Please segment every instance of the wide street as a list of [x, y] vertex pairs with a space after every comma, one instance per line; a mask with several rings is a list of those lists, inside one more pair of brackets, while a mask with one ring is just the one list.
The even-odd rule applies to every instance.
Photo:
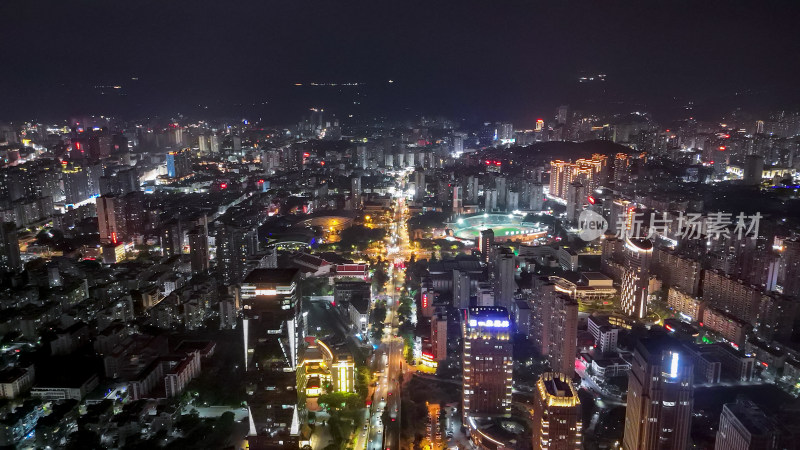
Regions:
[[400, 392], [399, 375], [406, 364], [403, 358], [403, 340], [398, 335], [399, 319], [397, 313], [399, 293], [405, 283], [405, 262], [410, 255], [408, 231], [406, 222], [408, 217], [405, 199], [399, 194], [395, 201], [393, 220], [389, 227], [385, 244], [389, 279], [385, 286], [387, 309], [383, 337], [374, 354], [374, 363], [377, 385], [371, 398], [370, 416], [367, 430], [360, 430], [355, 448], [364, 448], [363, 438], [368, 437], [366, 448], [373, 450], [400, 448]]

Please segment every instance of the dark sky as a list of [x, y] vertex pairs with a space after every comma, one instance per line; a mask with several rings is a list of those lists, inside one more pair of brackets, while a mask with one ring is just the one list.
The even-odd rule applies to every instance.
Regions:
[[[78, 114], [113, 114], [131, 118], [154, 115], [257, 117], [290, 123], [311, 106], [325, 107], [341, 116], [352, 114], [357, 118], [440, 113], [477, 120], [511, 120], [525, 125], [540, 117], [549, 118], [561, 102], [592, 111], [650, 110], [661, 121], [686, 116], [681, 107], [693, 100], [696, 109], [689, 115], [710, 116], [740, 106], [758, 111], [796, 105], [800, 99], [800, 2], [790, 1], [547, 1], [396, 1], [146, 0], [61, 1], [1, 0], [0, 43], [3, 55], [0, 70], [0, 119], [59, 119]], [[292, 84], [313, 82], [363, 82], [360, 87], [297, 87]], [[578, 83], [579, 76], [606, 73], [607, 82]], [[122, 89], [95, 88], [117, 85]]]

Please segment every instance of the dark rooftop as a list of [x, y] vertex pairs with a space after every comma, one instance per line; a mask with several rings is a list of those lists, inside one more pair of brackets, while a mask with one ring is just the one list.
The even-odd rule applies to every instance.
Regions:
[[287, 269], [261, 268], [255, 269], [247, 275], [243, 282], [246, 283], [276, 283], [289, 284], [295, 280], [300, 270], [295, 268]]

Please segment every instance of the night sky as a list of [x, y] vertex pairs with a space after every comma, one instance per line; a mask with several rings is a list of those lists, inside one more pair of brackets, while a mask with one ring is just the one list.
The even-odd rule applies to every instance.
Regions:
[[[800, 1], [682, 1], [658, 2], [572, 1], [370, 1], [366, 2], [237, 0], [68, 1], [4, 0], [0, 3], [2, 59], [0, 74], [0, 120], [53, 120], [81, 114], [116, 115], [133, 119], [155, 115], [252, 117], [282, 123], [294, 122], [310, 107], [324, 107], [340, 116], [366, 120], [376, 115], [404, 117], [416, 114], [444, 114], [472, 120], [511, 120], [530, 127], [537, 117], [551, 118], [559, 103], [598, 112], [651, 111], [659, 121], [694, 116], [711, 119], [738, 106], [757, 112], [798, 105], [800, 98]], [[361, 82], [362, 86], [310, 87], [309, 82]], [[579, 76], [608, 75], [605, 82], [578, 83]], [[693, 100], [693, 111], [681, 109]]]

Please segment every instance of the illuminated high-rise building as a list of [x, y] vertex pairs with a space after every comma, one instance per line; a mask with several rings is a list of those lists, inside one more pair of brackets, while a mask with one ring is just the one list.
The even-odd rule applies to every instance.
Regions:
[[579, 182], [585, 186], [588, 191], [594, 191], [602, 182], [608, 158], [604, 155], [594, 154], [591, 159], [578, 159], [574, 163], [557, 160], [551, 161], [551, 169], [549, 195], [566, 200], [570, 184], [575, 182]]
[[247, 403], [250, 409], [255, 434], [260, 445], [270, 444], [296, 447], [300, 424], [297, 408], [298, 400], [296, 371], [299, 365], [299, 347], [305, 336], [305, 327], [301, 310], [301, 295], [298, 284], [299, 269], [268, 269], [258, 268], [249, 273], [242, 283], [241, 289], [242, 309], [243, 361], [246, 375]]
[[11, 272], [17, 272], [21, 271], [22, 267], [19, 244], [15, 222], [0, 222], [0, 269]]
[[462, 360], [463, 380], [462, 399], [464, 424], [471, 417], [486, 416], [509, 415], [511, 411], [513, 359], [513, 344], [511, 340], [511, 324], [507, 309], [500, 307], [473, 307], [465, 311], [465, 317], [462, 326], [464, 346]]
[[515, 254], [508, 248], [501, 248], [498, 253], [495, 259], [495, 268], [496, 274], [495, 287], [495, 305], [503, 307], [510, 310], [517, 287], [515, 279], [516, 269]]
[[552, 370], [571, 375], [574, 371], [574, 365], [577, 352], [578, 303], [566, 294], [556, 291], [556, 286], [545, 277], [534, 280], [534, 295], [532, 299], [534, 310], [534, 340], [540, 348], [541, 352], [547, 359]]
[[125, 228], [125, 219], [123, 203], [119, 197], [111, 195], [109, 196], [101, 196], [96, 198], [96, 208], [98, 220], [98, 227], [101, 244], [116, 244], [122, 241], [126, 235]]
[[628, 388], [626, 414], [624, 428], [623, 450], [681, 450], [687, 448], [691, 423], [694, 390], [693, 383], [693, 366], [690, 359], [676, 342], [665, 338], [645, 338], [638, 342], [633, 355], [633, 363], [628, 376]]
[[203, 227], [197, 227], [188, 233], [189, 246], [190, 248], [191, 268], [193, 273], [204, 273], [208, 271], [209, 267], [209, 258], [208, 237]]
[[255, 253], [254, 240], [257, 230], [245, 228], [223, 223], [219, 223], [216, 228], [216, 262], [217, 270], [222, 277], [224, 284], [229, 285], [239, 283], [247, 271], [246, 265], [247, 257]]
[[569, 185], [567, 193], [567, 205], [566, 218], [568, 223], [576, 223], [582, 210], [587, 201], [587, 194], [586, 187], [580, 182], [576, 181]]
[[630, 182], [631, 166], [632, 159], [630, 155], [623, 153], [616, 153], [614, 160], [614, 181], [615, 185]]
[[459, 215], [464, 211], [462, 206], [463, 202], [462, 193], [462, 187], [455, 185], [452, 188], [452, 208], [453, 214]]
[[351, 190], [352, 204], [354, 209], [359, 209], [361, 206], [361, 195], [362, 191], [361, 186], [361, 181], [362, 181], [360, 176], [356, 176], [351, 179]]
[[169, 178], [183, 178], [191, 173], [190, 150], [188, 149], [181, 149], [183, 150], [168, 152], [166, 159], [167, 170]]
[[582, 426], [580, 410], [581, 406], [577, 393], [571, 381], [571, 377], [565, 374], [556, 372], [543, 373], [537, 383], [534, 393], [534, 398], [532, 428], [532, 449], [537, 450], [578, 450], [582, 448]]
[[480, 230], [479, 243], [479, 250], [481, 254], [481, 258], [484, 263], [488, 264], [491, 254], [494, 243], [494, 233], [492, 229]]
[[649, 294], [650, 272], [650, 267], [653, 251], [653, 243], [648, 239], [626, 238], [624, 248], [625, 262], [622, 275], [621, 292], [621, 303], [623, 311], [630, 316], [643, 319], [647, 313], [647, 303]]

